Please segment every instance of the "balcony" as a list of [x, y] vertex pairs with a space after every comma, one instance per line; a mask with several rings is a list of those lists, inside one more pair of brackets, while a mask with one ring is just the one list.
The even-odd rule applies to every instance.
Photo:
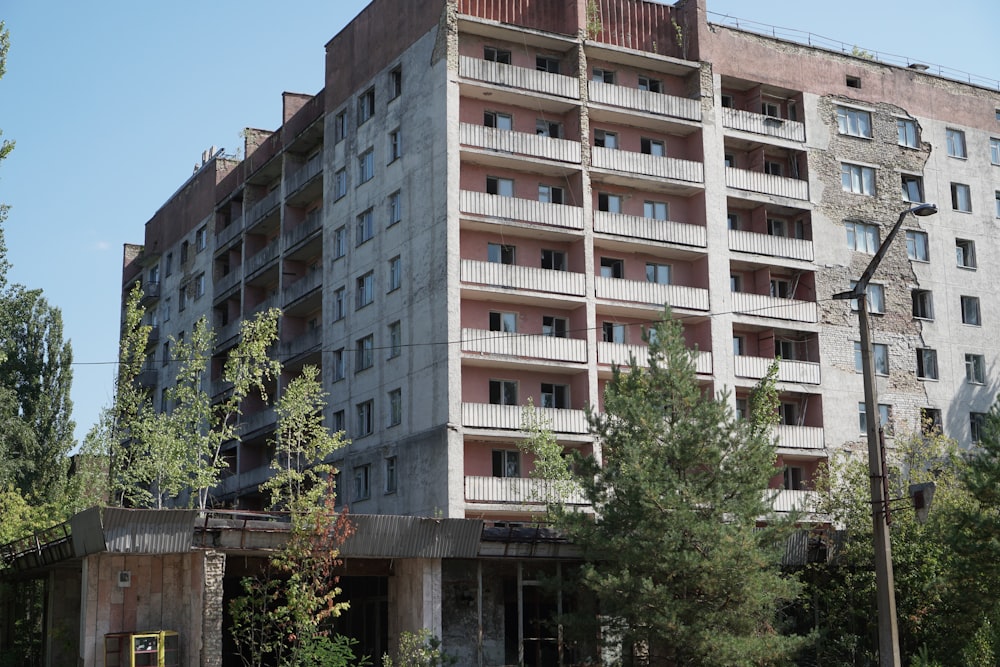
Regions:
[[291, 304], [318, 289], [322, 286], [322, 270], [312, 270], [295, 282], [284, 288], [283, 293], [283, 300], [285, 305]]
[[599, 211], [594, 211], [594, 228], [596, 232], [612, 234], [625, 237], [671, 243], [688, 246], [703, 248], [707, 245], [706, 228], [698, 225]]
[[289, 197], [304, 187], [322, 171], [322, 154], [320, 153], [312, 158], [303, 166], [288, 177], [286, 183], [286, 189]]
[[279, 348], [279, 356], [283, 359], [288, 360], [308, 352], [318, 349], [322, 343], [322, 332], [321, 328], [317, 327], [296, 336], [290, 341], [280, 343]]
[[147, 389], [155, 387], [158, 382], [158, 372], [154, 367], [144, 366], [136, 378], [136, 380], [139, 386]]
[[580, 490], [574, 490], [567, 494], [562, 493], [559, 484], [551, 481], [531, 478], [507, 477], [465, 476], [465, 498], [467, 502], [479, 502], [505, 504], [542, 504], [558, 500], [564, 503], [580, 505], [587, 504]]
[[504, 87], [516, 88], [571, 99], [579, 99], [579, 84], [577, 78], [494, 62], [467, 56], [460, 56], [459, 65], [460, 77], [471, 79]]
[[276, 413], [273, 407], [267, 407], [267, 408], [243, 417], [241, 423], [237, 426], [238, 432], [242, 437], [262, 429], [276, 424]]
[[769, 490], [767, 493], [773, 496], [772, 503], [773, 510], [777, 512], [801, 512], [810, 513], [815, 511], [816, 505], [819, 499], [818, 493], [814, 491], [780, 489], [782, 490]]
[[777, 425], [774, 432], [777, 438], [777, 447], [785, 449], [825, 450], [824, 428], [814, 427], [783, 425]]
[[229, 225], [219, 230], [216, 235], [216, 249], [221, 248], [225, 246], [243, 231], [244, 218], [242, 216], [232, 221]]
[[587, 359], [586, 341], [582, 340], [549, 336], [512, 333], [466, 328], [462, 330], [462, 351], [470, 354], [495, 355], [546, 360], [556, 362], [586, 363]]
[[[643, 367], [649, 367], [649, 356], [648, 347], [644, 344], [625, 344], [599, 341], [597, 345], [598, 349], [598, 363], [604, 365], [628, 366], [631, 357], [634, 357], [638, 366]], [[713, 371], [712, 353], [708, 351], [697, 351], [695, 358], [695, 369], [698, 374], [710, 375]]]
[[226, 347], [231, 342], [235, 343], [235, 339], [241, 334], [241, 320], [236, 320], [216, 329], [216, 348]]
[[666, 304], [676, 308], [707, 311], [709, 307], [709, 297], [707, 289], [647, 282], [598, 276], [596, 280], [596, 297], [603, 299], [632, 302], [651, 305], [661, 308]]
[[160, 326], [156, 325], [151, 325], [149, 331], [147, 338], [147, 346], [149, 346], [159, 342], [161, 334]]
[[701, 105], [698, 100], [688, 99], [665, 94], [655, 93], [591, 80], [588, 84], [590, 101], [631, 110], [695, 121], [701, 121]]
[[277, 206], [280, 200], [280, 189], [275, 189], [251, 207], [247, 215], [244, 216], [247, 222], [248, 226], [252, 226], [258, 221], [273, 211]]
[[491, 218], [514, 221], [534, 223], [575, 230], [584, 230], [583, 211], [582, 207], [540, 202], [533, 200], [493, 195], [482, 192], [463, 190], [460, 197], [460, 206], [462, 213]]
[[241, 282], [243, 274], [243, 266], [230, 267], [229, 272], [214, 282], [215, 295], [221, 295], [227, 293]]
[[[778, 373], [778, 381], [808, 384], [821, 384], [820, 363], [789, 360], [779, 360]], [[735, 374], [738, 377], [754, 379], [763, 379], [775, 358], [739, 355], [734, 358]]]
[[740, 314], [809, 323], [816, 323], [818, 319], [816, 303], [743, 292], [736, 292], [732, 294], [733, 300], [733, 311]]
[[581, 163], [581, 147], [579, 142], [553, 138], [521, 132], [510, 131], [466, 123], [461, 123], [460, 128], [460, 143], [467, 146], [515, 155], [532, 157], [577, 164]]
[[241, 491], [256, 491], [261, 484], [271, 477], [273, 473], [270, 465], [263, 465], [251, 470], [238, 473], [231, 473], [222, 479], [214, 491], [216, 496], [228, 496], [239, 495]]
[[[499, 405], [475, 403], [462, 403], [463, 426], [471, 428], [518, 430], [522, 429], [523, 406]], [[590, 432], [584, 410], [578, 410], [535, 407], [536, 413], [555, 433], [574, 433], [581, 434]]]
[[528, 290], [581, 297], [586, 295], [585, 274], [529, 267], [487, 262], [483, 261], [463, 259], [461, 263], [461, 280], [466, 283], [509, 289]]
[[245, 265], [245, 274], [248, 279], [270, 265], [276, 260], [278, 253], [278, 243], [272, 241], [271, 243], [248, 259]]
[[814, 257], [812, 241], [737, 230], [729, 230], [729, 246], [730, 250], [768, 256], [808, 261], [813, 261]]
[[160, 298], [160, 283], [157, 281], [147, 281], [141, 285], [142, 289], [142, 297], [140, 302], [142, 305], [146, 305]]
[[809, 201], [808, 182], [804, 180], [771, 175], [760, 172], [730, 167], [726, 167], [726, 186], [752, 192]]
[[722, 108], [722, 121], [725, 128], [733, 129], [792, 141], [805, 142], [805, 131], [803, 123], [732, 108]]
[[699, 184], [704, 182], [703, 163], [676, 158], [654, 156], [647, 154], [595, 146], [592, 150], [592, 167], [627, 173]]
[[308, 239], [320, 231], [322, 227], [322, 220], [321, 209], [317, 209], [309, 213], [304, 220], [294, 227], [284, 233], [284, 243], [287, 250], [290, 251], [307, 239]]

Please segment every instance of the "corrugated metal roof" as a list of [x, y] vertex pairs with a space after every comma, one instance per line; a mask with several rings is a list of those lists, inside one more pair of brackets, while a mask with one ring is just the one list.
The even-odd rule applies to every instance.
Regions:
[[105, 508], [103, 512], [104, 538], [108, 552], [121, 553], [179, 553], [189, 551], [192, 547], [194, 524], [198, 514], [198, 510], [146, 510], [111, 508]]
[[404, 558], [475, 558], [478, 554], [483, 525], [482, 520], [464, 519], [441, 519], [387, 515], [360, 515], [350, 514], [349, 521], [354, 525], [354, 532], [340, 548], [341, 555], [347, 557]]
[[105, 551], [106, 547], [101, 519], [101, 507], [91, 507], [69, 518], [74, 555], [78, 557], [83, 557], [88, 555]]

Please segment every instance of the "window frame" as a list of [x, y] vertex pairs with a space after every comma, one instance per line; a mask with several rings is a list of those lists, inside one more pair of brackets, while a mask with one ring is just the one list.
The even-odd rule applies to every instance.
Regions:
[[952, 206], [952, 210], [956, 212], [973, 213], [971, 189], [970, 185], [956, 182], [950, 183]]
[[346, 109], [335, 114], [334, 119], [334, 144], [337, 144], [346, 139], [347, 133], [347, 113]]
[[370, 147], [358, 156], [359, 185], [366, 183], [374, 179], [375, 166], [374, 155], [374, 149]]
[[376, 111], [375, 102], [375, 89], [373, 85], [359, 95], [357, 101], [357, 124], [359, 127], [374, 117]]
[[[519, 384], [517, 380], [497, 378], [489, 378], [489, 404], [494, 405], [515, 406], [519, 405], [518, 399], [519, 389]], [[497, 400], [494, 400], [495, 395]]]
[[389, 100], [390, 102], [400, 97], [402, 93], [402, 65], [398, 65], [388, 72], [389, 79], [388, 86]]
[[356, 404], [356, 415], [357, 419], [356, 426], [356, 437], [364, 437], [370, 435], [374, 432], [374, 402], [372, 398]]
[[487, 242], [487, 262], [511, 266], [516, 265], [516, 246], [502, 243]]
[[566, 252], [562, 250], [555, 249], [541, 248], [541, 255], [540, 268], [548, 270], [561, 271], [563, 272], [568, 271], [568, 256]]
[[[511, 178], [487, 175], [486, 180], [486, 193], [494, 196], [511, 197], [515, 197], [515, 181]], [[509, 194], [504, 193], [509, 187]]]
[[492, 332], [505, 333], [517, 333], [519, 316], [518, 312], [506, 311], [497, 311], [491, 310], [488, 314], [488, 330]]
[[384, 494], [392, 494], [397, 492], [398, 488], [398, 460], [396, 456], [389, 456], [384, 458]]
[[982, 323], [980, 300], [978, 296], [968, 295], [960, 295], [962, 323], [966, 325], [981, 327]]
[[622, 207], [623, 199], [622, 195], [613, 193], [603, 192], [598, 192], [598, 211], [621, 215], [623, 211]]
[[356, 247], [360, 246], [374, 238], [375, 231], [374, 224], [374, 211], [371, 207], [356, 216]]
[[333, 291], [333, 305], [332, 322], [338, 322], [346, 317], [346, 287], [343, 286]]
[[896, 118], [897, 134], [897, 145], [904, 147], [917, 149], [920, 147], [919, 130], [917, 123], [915, 119], [901, 118]]
[[[858, 221], [848, 220], [845, 223], [848, 247], [853, 251], [868, 254], [875, 254], [880, 246], [881, 240], [880, 234], [881, 230], [880, 225]], [[861, 247], [858, 246], [861, 241]]]
[[374, 281], [374, 272], [370, 271], [356, 278], [356, 311], [374, 303], [375, 298]]
[[388, 260], [388, 286], [387, 293], [390, 293], [401, 288], [401, 257], [398, 255]]
[[401, 191], [399, 190], [389, 194], [387, 198], [388, 204], [388, 220], [387, 227], [390, 227], [400, 222], [402, 218], [401, 201]]
[[[495, 129], [499, 131], [513, 131], [513, 115], [507, 112], [502, 112], [490, 110], [484, 110], [484, 116], [483, 125], [488, 128]], [[501, 126], [501, 121], [504, 121], [505, 127]]]
[[661, 94], [663, 93], [662, 81], [645, 75], [638, 75], [637, 84], [638, 90], [646, 92]]
[[928, 289], [915, 288], [911, 290], [911, 313], [913, 318], [927, 321], [931, 321], [935, 320], [933, 302], [933, 292]]
[[562, 409], [571, 409], [570, 384], [548, 383], [544, 382], [540, 384], [540, 394], [539, 403], [541, 408]]
[[624, 279], [624, 260], [620, 258], [601, 256], [599, 266], [600, 276], [605, 278]]
[[396, 388], [387, 392], [387, 400], [389, 408], [388, 413], [388, 420], [387, 427], [392, 427], [401, 425], [402, 421], [402, 401], [401, 388]]
[[876, 180], [876, 168], [869, 166], [855, 163], [845, 162], [841, 162], [841, 168], [842, 190], [854, 194], [858, 194], [866, 196], [875, 196], [877, 189]]
[[370, 499], [370, 495], [371, 468], [370, 464], [363, 464], [354, 467], [353, 474], [354, 486], [353, 501], [358, 501]]
[[334, 173], [334, 201], [337, 201], [346, 196], [348, 191], [347, 168], [341, 168]]
[[985, 356], [981, 354], [969, 353], [964, 353], [964, 360], [966, 379], [966, 383], [981, 385], [986, 383]]
[[512, 61], [511, 57], [512, 53], [510, 50], [488, 45], [484, 45], [484, 52], [483, 59], [487, 61], [502, 64], [511, 65]]
[[[672, 265], [658, 262], [648, 262], [647, 260], [645, 271], [646, 280], [648, 283], [662, 285], [670, 285], [672, 276]], [[660, 279], [665, 277], [665, 281]]]
[[914, 203], [923, 203], [925, 200], [925, 195], [922, 175], [901, 173], [901, 192], [903, 201]]
[[839, 134], [853, 137], [870, 139], [873, 137], [872, 128], [872, 116], [871, 112], [866, 110], [838, 105], [836, 108], [836, 114]]
[[388, 146], [389, 158], [388, 163], [390, 164], [401, 158], [402, 154], [401, 135], [401, 131], [398, 127], [388, 133]]
[[[888, 344], [882, 343], [872, 343], [872, 357], [875, 374], [881, 376], [889, 376], [890, 370]], [[854, 341], [855, 373], [863, 373], [863, 357], [860, 341]]]
[[[665, 221], [669, 221], [669, 203], [665, 201], [651, 200], [645, 200], [643, 203], [643, 217], [646, 219]], [[662, 217], [660, 213], [662, 210]]]
[[965, 132], [956, 128], [946, 128], [946, 138], [947, 156], [959, 159], [968, 159], [967, 146]]
[[599, 128], [594, 128], [594, 146], [605, 148], [611, 150], [618, 150], [620, 146], [619, 143], [619, 134], [616, 132]]
[[374, 334], [369, 334], [355, 340], [355, 365], [354, 372], [358, 373], [374, 366]]
[[539, 183], [538, 188], [538, 201], [542, 203], [546, 203], [562, 205], [566, 203], [565, 192], [565, 188], [547, 184]]
[[923, 380], [939, 380], [939, 372], [937, 349], [920, 347], [915, 349], [916, 357], [916, 378]]
[[919, 230], [905, 230], [906, 245], [908, 258], [912, 261], [925, 262], [929, 262], [929, 238], [927, 233]]
[[401, 321], [397, 320], [387, 325], [389, 344], [389, 351], [388, 358], [391, 359], [401, 356], [402, 341], [401, 330]]
[[977, 263], [975, 241], [970, 239], [955, 238], [956, 260], [956, 267], [970, 270], [977, 270], [978, 266]]

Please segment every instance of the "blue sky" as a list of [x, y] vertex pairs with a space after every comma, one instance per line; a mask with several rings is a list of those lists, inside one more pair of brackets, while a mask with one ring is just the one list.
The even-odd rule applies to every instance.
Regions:
[[[13, 206], [5, 228], [13, 280], [44, 291], [50, 302], [62, 309], [66, 336], [72, 340], [75, 360], [73, 396], [78, 438], [82, 437], [111, 397], [117, 350], [122, 244], [143, 242], [143, 225], [191, 173], [203, 150], [213, 145], [232, 151], [243, 144], [238, 134], [245, 126], [273, 129], [280, 124], [282, 91], [316, 93], [323, 87], [324, 45], [367, 4], [364, 0], [299, 0], [284, 5], [256, 0], [174, 0], [168, 3], [103, 0], [94, 3], [4, 0], [0, 15], [12, 33], [7, 75], [0, 83], [0, 129], [18, 145], [0, 169], [0, 200]], [[723, 15], [813, 34], [875, 52], [902, 56], [995, 80], [1000, 79], [1000, 52], [994, 37], [1000, 21], [999, 0], [954, 0], [946, 5], [928, 0], [842, 0], [822, 3], [808, 0], [707, 0], [712, 21]]]

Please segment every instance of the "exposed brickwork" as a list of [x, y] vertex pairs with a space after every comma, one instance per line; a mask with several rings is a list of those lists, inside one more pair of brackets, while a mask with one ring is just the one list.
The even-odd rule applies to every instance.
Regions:
[[202, 619], [202, 646], [201, 667], [220, 667], [222, 663], [223, 592], [223, 580], [226, 558], [223, 552], [209, 552], [205, 554], [204, 567], [204, 589]]

